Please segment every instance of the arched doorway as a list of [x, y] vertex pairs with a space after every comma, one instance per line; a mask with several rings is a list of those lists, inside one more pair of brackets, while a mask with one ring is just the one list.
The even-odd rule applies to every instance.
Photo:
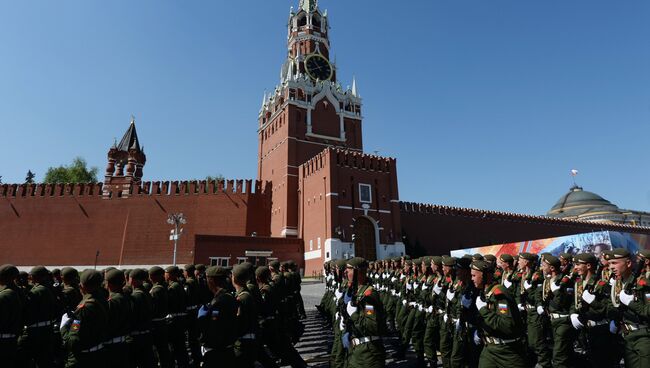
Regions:
[[376, 260], [376, 246], [375, 227], [372, 221], [365, 217], [358, 217], [355, 222], [354, 227], [354, 235], [355, 233], [354, 244], [355, 256], [362, 257], [368, 260]]

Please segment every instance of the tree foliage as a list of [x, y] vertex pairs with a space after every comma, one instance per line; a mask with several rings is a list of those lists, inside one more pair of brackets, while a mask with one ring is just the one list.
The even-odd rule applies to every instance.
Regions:
[[28, 171], [27, 175], [26, 173], [25, 184], [33, 184], [34, 182], [35, 174], [29, 170]]
[[210, 175], [206, 176], [205, 180], [210, 181], [221, 181], [225, 180], [224, 176], [222, 174], [218, 174], [214, 176]]
[[98, 167], [93, 167], [88, 170], [86, 161], [80, 157], [76, 157], [70, 166], [49, 167], [45, 175], [44, 180], [45, 183], [82, 183], [97, 182]]

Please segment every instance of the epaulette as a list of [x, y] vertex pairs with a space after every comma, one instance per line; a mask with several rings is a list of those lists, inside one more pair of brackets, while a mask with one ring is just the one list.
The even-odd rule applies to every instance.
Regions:
[[493, 294], [496, 296], [500, 296], [505, 294], [506, 292], [503, 287], [502, 285], [496, 285], [493, 289]]
[[364, 296], [370, 296], [372, 294], [373, 290], [372, 286], [369, 286], [364, 292]]
[[643, 277], [639, 277], [637, 281], [637, 286], [644, 287], [648, 286], [648, 284], [647, 279]]
[[602, 286], [600, 287], [607, 285], [607, 283], [603, 280], [599, 280], [598, 282], [598, 286]]
[[570, 279], [568, 276], [564, 276], [561, 280], [561, 282], [566, 284], [567, 283], [571, 280]]

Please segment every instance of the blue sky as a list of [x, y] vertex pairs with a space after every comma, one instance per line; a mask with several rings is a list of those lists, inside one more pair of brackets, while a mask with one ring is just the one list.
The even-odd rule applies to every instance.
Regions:
[[[650, 211], [650, 173], [647, 154], [650, 120], [650, 2], [646, 0], [502, 0], [360, 1], [320, 0], [320, 8], [329, 10], [332, 44], [341, 83], [348, 86], [355, 75], [364, 103], [364, 149], [397, 158], [401, 200], [537, 214], [544, 214], [571, 185], [570, 169], [579, 168], [578, 183], [624, 208]], [[257, 116], [264, 90], [271, 90], [278, 83], [280, 67], [286, 55], [286, 23], [290, 6], [297, 7], [298, 0], [204, 1], [6, 1], [0, 3], [0, 122], [3, 131], [0, 147], [0, 172], [3, 182], [22, 182], [29, 168], [41, 178], [48, 167], [67, 163], [80, 155], [103, 174], [108, 147], [126, 131], [131, 113], [136, 116], [139, 135], [149, 158], [144, 170], [145, 180], [201, 178], [219, 173], [230, 178], [256, 178]]]

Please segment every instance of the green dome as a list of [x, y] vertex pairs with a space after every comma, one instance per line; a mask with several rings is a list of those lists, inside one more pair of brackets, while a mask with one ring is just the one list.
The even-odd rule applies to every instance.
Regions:
[[547, 214], [547, 216], [564, 218], [567, 217], [581, 217], [587, 215], [615, 213], [620, 213], [618, 207], [602, 197], [594, 193], [588, 191], [584, 191], [582, 187], [574, 186], [564, 195], [560, 198]]

